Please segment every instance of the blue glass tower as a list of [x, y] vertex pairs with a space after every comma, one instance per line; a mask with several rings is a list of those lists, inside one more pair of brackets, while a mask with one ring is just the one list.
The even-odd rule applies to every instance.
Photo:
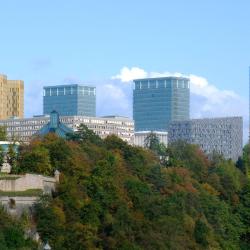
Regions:
[[96, 88], [94, 87], [77, 84], [73, 84], [69, 85], [49, 86], [44, 87], [43, 104], [43, 114], [49, 114], [54, 110], [58, 112], [62, 116], [72, 116], [76, 115], [89, 116], [96, 116]]
[[169, 126], [170, 122], [175, 121], [189, 120], [190, 106], [190, 86], [188, 78], [178, 77], [161, 77], [159, 78], [151, 78], [134, 80], [135, 85], [133, 93], [133, 116], [135, 123], [135, 131], [167, 131]]

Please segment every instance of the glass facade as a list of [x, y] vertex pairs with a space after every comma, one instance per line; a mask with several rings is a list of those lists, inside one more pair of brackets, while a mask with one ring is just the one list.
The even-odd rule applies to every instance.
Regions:
[[57, 111], [60, 115], [65, 116], [77, 115], [92, 116], [96, 116], [96, 87], [87, 86], [76, 84], [68, 85], [52, 86], [44, 87], [43, 104], [43, 114], [50, 114], [53, 110]]
[[170, 122], [175, 121], [180, 121], [189, 119], [190, 107], [190, 86], [188, 78], [176, 77], [162, 77], [160, 78], [154, 78], [142, 79], [134, 80], [135, 87], [133, 93], [133, 116], [135, 123], [135, 131], [167, 131], [169, 126]]

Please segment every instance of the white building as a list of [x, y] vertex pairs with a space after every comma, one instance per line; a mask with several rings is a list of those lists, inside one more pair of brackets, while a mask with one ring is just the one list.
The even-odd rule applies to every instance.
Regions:
[[[117, 136], [131, 144], [133, 144], [134, 130], [134, 121], [126, 117], [114, 116], [98, 117], [76, 116], [61, 116], [60, 121], [75, 131], [77, 131], [77, 129], [80, 124], [84, 124], [102, 138], [106, 137], [113, 134]], [[4, 120], [0, 120], [0, 126], [5, 126], [7, 130], [7, 134], [9, 139], [15, 138], [16, 140], [24, 142], [29, 142], [34, 134], [50, 121], [50, 116], [36, 116], [32, 118], [26, 118], [22, 119], [16, 118]]]
[[160, 143], [163, 143], [166, 147], [168, 144], [168, 134], [167, 132], [157, 131], [139, 131], [134, 133], [134, 145], [142, 147], [145, 147], [145, 140], [150, 133], [154, 133], [158, 138]]

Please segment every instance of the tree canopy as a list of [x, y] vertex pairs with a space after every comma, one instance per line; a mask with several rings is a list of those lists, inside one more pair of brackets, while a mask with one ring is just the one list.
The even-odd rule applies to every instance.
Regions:
[[133, 147], [115, 136], [109, 136], [104, 141], [83, 126], [78, 133], [69, 135], [67, 141], [50, 134], [42, 138], [37, 138], [28, 145], [22, 146], [18, 157], [16, 171], [22, 173], [26, 171], [50, 175], [57, 169], [61, 172], [60, 183], [52, 197], [42, 197], [35, 209], [35, 219], [38, 231], [44, 242], [48, 240], [53, 249], [63, 250], [100, 249], [169, 249], [173, 250], [200, 249], [250, 249], [249, 223], [250, 205], [250, 184], [246, 175], [233, 163], [215, 155], [209, 159], [201, 152], [197, 146], [182, 142], [178, 142], [171, 145], [164, 151], [168, 157], [167, 164], [159, 158], [159, 151], [154, 148], [145, 149], [138, 147]]
[[7, 139], [7, 134], [6, 127], [2, 126], [0, 126], [0, 141], [6, 141]]

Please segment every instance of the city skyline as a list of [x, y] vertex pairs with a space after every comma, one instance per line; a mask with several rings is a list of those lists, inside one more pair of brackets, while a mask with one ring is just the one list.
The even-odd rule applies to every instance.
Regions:
[[248, 14], [250, 3], [242, 0], [235, 3], [231, 1], [209, 1], [205, 3], [193, 0], [188, 2], [178, 1], [173, 2], [160, 0], [144, 3], [129, 0], [123, 3], [89, 1], [78, 1], [66, 2], [58, 1], [37, 3], [12, 1], [2, 3], [3, 12], [0, 18], [1, 31], [5, 34], [0, 51], [0, 72], [7, 75], [12, 79], [23, 79], [25, 84], [25, 117], [30, 117], [37, 114], [42, 114], [42, 87], [49, 84], [86, 83], [91, 83], [97, 87], [97, 115], [118, 114], [132, 117], [132, 76], [135, 78], [160, 74], [166, 75], [175, 74], [191, 78], [191, 118], [219, 116], [243, 115], [244, 119], [245, 139], [247, 134], [248, 124], [248, 67], [250, 63], [250, 36], [247, 31], [250, 18]]

